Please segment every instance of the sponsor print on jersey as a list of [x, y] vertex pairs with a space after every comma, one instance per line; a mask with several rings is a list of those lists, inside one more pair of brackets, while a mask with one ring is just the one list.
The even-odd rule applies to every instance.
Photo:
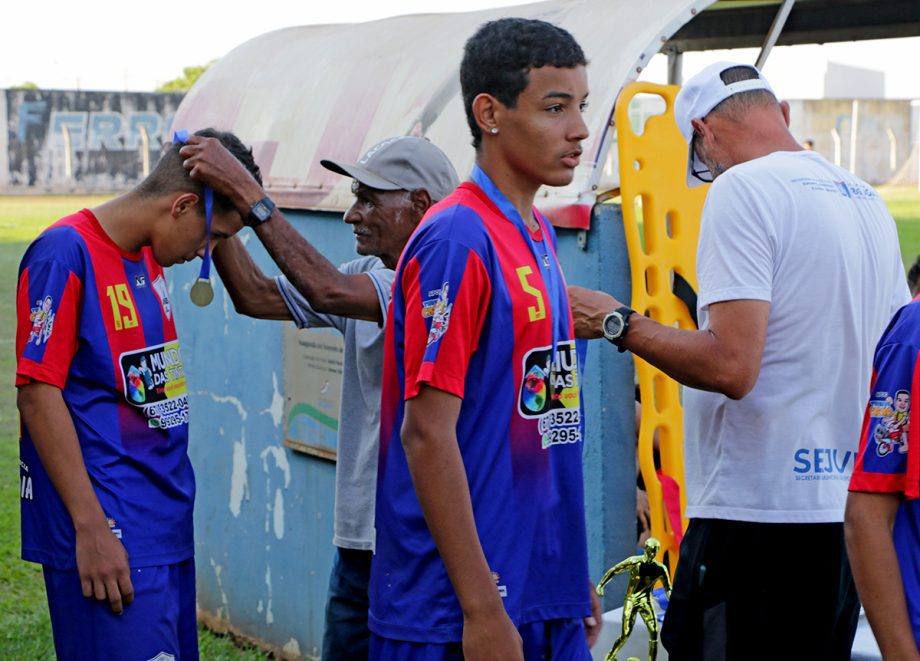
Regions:
[[50, 295], [35, 301], [35, 307], [31, 308], [30, 314], [31, 328], [27, 343], [34, 342], [37, 347], [46, 342], [51, 336], [55, 314], [52, 310], [53, 301]]
[[429, 296], [437, 296], [432, 300], [427, 300], [423, 303], [422, 316], [426, 317], [430, 316], [432, 320], [427, 341], [427, 347], [438, 341], [444, 334], [447, 330], [452, 307], [452, 303], [448, 304], [449, 282], [445, 282], [439, 290], [429, 291]]
[[507, 586], [501, 583], [501, 578], [499, 572], [492, 570], [494, 571], [490, 571], [490, 575], [496, 586], [499, 594], [502, 598], [506, 598], [508, 594]]
[[167, 319], [171, 319], [171, 305], [169, 300], [166, 282], [162, 274], [159, 274], [152, 283], [153, 288], [161, 303], [165, 315]]
[[123, 379], [125, 399], [131, 404], [142, 409], [148, 420], [148, 426], [152, 428], [171, 428], [188, 422], [188, 400], [186, 382], [179, 344], [175, 341], [131, 352], [123, 353], [119, 358]]
[[523, 362], [523, 380], [520, 391], [518, 412], [524, 418], [537, 419], [543, 449], [558, 444], [581, 442], [582, 438], [581, 430], [580, 385], [578, 381], [577, 358], [574, 340], [558, 343], [554, 356], [551, 347], [536, 348], [525, 354]]
[[859, 200], [864, 199], [874, 200], [879, 199], [878, 193], [867, 184], [840, 180], [821, 179], [811, 178], [795, 178], [792, 183], [796, 183], [812, 191], [819, 192], [836, 193], [846, 198]]
[[112, 532], [119, 540], [123, 539], [123, 532], [121, 528], [117, 524], [115, 519], [111, 517], [107, 517], [106, 519], [108, 527]]
[[855, 465], [856, 453], [851, 451], [838, 448], [822, 447], [815, 448], [800, 448], [795, 451], [793, 457], [793, 473], [795, 481], [848, 481]]
[[33, 500], [33, 484], [28, 465], [20, 459], [20, 475], [21, 479], [20, 490], [20, 494], [21, 500]]
[[868, 436], [870, 443], [874, 442], [875, 454], [879, 457], [885, 457], [895, 451], [899, 454], [905, 454], [908, 449], [908, 439], [911, 395], [910, 391], [902, 389], [897, 391], [893, 395], [887, 391], [875, 392], [869, 406], [869, 413], [870, 419], [868, 431]]

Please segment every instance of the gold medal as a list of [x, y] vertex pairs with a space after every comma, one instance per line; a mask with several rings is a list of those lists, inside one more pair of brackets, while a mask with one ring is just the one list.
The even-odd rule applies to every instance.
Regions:
[[210, 304], [214, 297], [213, 289], [209, 279], [199, 277], [191, 288], [190, 297], [193, 303], [200, 307], [204, 307]]

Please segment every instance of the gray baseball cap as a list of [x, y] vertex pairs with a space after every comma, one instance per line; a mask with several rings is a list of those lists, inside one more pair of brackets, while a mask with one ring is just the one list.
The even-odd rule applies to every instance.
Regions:
[[427, 139], [413, 136], [401, 136], [387, 139], [375, 145], [355, 164], [349, 164], [338, 161], [322, 159], [320, 164], [329, 170], [351, 178], [371, 188], [388, 191], [426, 189], [433, 201], [439, 201], [452, 192], [459, 184], [457, 173], [447, 156], [437, 147]]

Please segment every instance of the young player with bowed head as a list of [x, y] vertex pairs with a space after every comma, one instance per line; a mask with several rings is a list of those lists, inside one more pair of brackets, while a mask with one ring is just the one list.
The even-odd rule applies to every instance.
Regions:
[[[28, 247], [20, 266], [17, 298], [16, 381], [22, 425], [21, 462], [22, 558], [43, 565], [56, 653], [59, 659], [198, 659], [192, 510], [196, 485], [188, 455], [188, 395], [174, 315], [162, 267], [194, 259], [243, 227], [240, 215], [222, 196], [215, 196], [208, 236], [204, 187], [186, 174], [177, 144], [171, 144], [148, 178], [134, 189], [92, 210], [85, 209], [55, 222]], [[260, 175], [249, 150], [232, 134], [205, 129], [197, 134], [218, 138], [257, 179]]]

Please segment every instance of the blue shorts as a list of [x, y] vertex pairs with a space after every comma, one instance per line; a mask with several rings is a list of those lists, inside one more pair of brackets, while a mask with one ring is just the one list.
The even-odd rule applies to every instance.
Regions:
[[[520, 625], [518, 629], [523, 641], [524, 657], [526, 661], [535, 661], [549, 659], [556, 661], [591, 661], [591, 655], [587, 643], [583, 620], [579, 618], [554, 620]], [[462, 647], [460, 642], [446, 644], [403, 641], [384, 638], [371, 633], [370, 658], [376, 661], [463, 661]]]
[[129, 661], [198, 661], [194, 559], [189, 559], [172, 565], [138, 568], [130, 570], [135, 599], [120, 616], [112, 613], [108, 602], [84, 597], [78, 573], [74, 571], [60, 571], [44, 566], [44, 575], [56, 653], [59, 661], [110, 659]]

